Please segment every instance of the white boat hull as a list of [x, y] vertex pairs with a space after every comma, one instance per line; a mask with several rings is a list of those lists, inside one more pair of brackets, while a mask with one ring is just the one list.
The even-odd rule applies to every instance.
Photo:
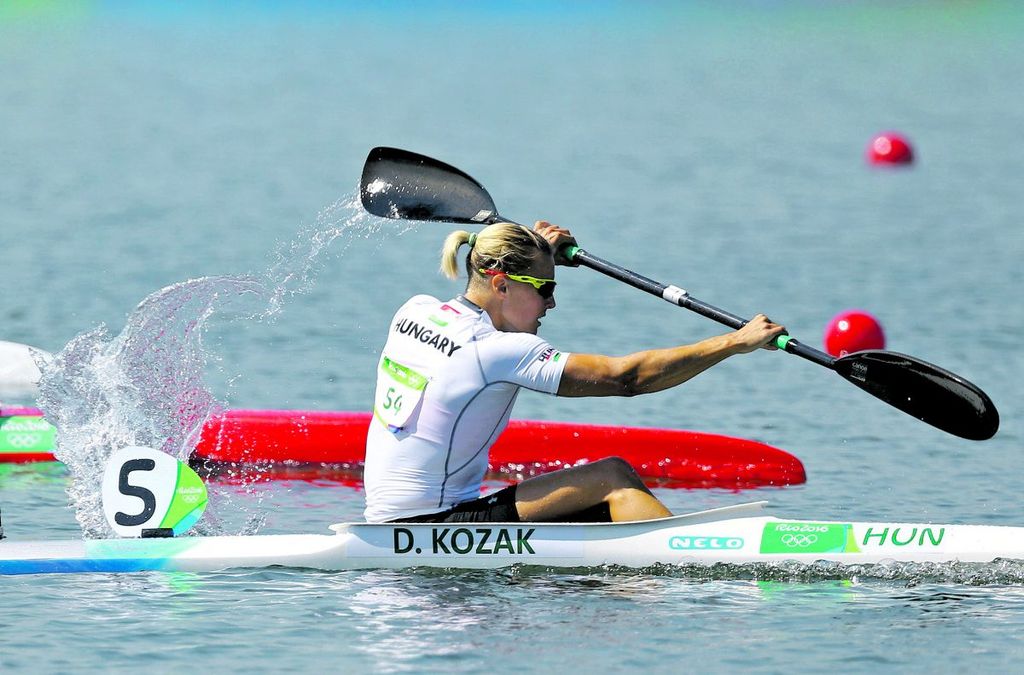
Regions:
[[23, 542], [0, 541], [0, 575], [75, 572], [131, 572], [153, 570], [200, 572], [236, 568], [284, 567], [329, 570], [424, 567], [482, 569], [527, 565], [555, 568], [579, 568], [611, 565], [638, 569], [658, 565], [697, 565], [828, 561], [846, 565], [890, 562], [990, 562], [997, 559], [1024, 559], [1024, 528], [996, 526], [807, 521], [781, 519], [763, 514], [764, 501], [651, 521], [608, 524], [489, 523], [485, 524], [343, 524], [332, 526], [336, 534], [234, 536]]

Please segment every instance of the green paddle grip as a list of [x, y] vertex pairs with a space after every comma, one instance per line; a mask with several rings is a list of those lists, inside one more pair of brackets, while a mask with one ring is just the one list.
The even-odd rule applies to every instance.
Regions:
[[792, 338], [788, 335], [784, 334], [785, 335], [780, 335], [775, 338], [774, 343], [777, 348], [784, 351], [787, 345]]

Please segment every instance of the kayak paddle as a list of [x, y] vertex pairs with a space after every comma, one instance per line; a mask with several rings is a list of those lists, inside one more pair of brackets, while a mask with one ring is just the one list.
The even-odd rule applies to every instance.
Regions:
[[[978, 386], [951, 372], [911, 356], [883, 350], [867, 350], [836, 358], [783, 334], [774, 341], [778, 348], [833, 370], [843, 378], [885, 402], [925, 422], [951, 434], [971, 440], [985, 440], [995, 435], [999, 425], [999, 415], [991, 399]], [[395, 148], [377, 147], [370, 152], [363, 169], [360, 186], [362, 205], [371, 214], [384, 218], [486, 225], [498, 222], [514, 222], [498, 214], [494, 203], [486, 189], [469, 175], [454, 167], [426, 156]], [[588, 267], [627, 284], [735, 329], [742, 328], [746, 320], [695, 298], [682, 288], [660, 283], [571, 246], [562, 253], [572, 262]]]

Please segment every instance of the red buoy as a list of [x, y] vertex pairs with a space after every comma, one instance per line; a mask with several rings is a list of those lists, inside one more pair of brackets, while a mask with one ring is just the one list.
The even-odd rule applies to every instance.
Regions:
[[909, 164], [913, 162], [914, 157], [912, 148], [908, 140], [900, 134], [895, 132], [885, 132], [873, 137], [867, 151], [867, 160], [873, 164]]
[[850, 353], [870, 349], [885, 349], [885, 336], [881, 325], [875, 317], [868, 313], [860, 310], [846, 310], [834, 316], [827, 326], [824, 333], [824, 342], [825, 350], [833, 356], [840, 357]]

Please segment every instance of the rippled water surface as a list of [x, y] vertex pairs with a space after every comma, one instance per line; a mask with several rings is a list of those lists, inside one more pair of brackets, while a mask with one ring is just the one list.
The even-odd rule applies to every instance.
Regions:
[[[417, 291], [450, 296], [460, 289], [434, 273], [445, 224], [382, 228], [348, 208], [365, 155], [375, 144], [409, 148], [454, 163], [486, 184], [502, 213], [522, 221], [545, 218], [571, 227], [586, 249], [741, 315], [763, 310], [812, 345], [835, 312], [859, 306], [881, 318], [890, 347], [938, 363], [982, 385], [1003, 414], [1000, 433], [983, 444], [952, 438], [889, 408], [821, 368], [784, 354], [760, 353], [731, 360], [677, 390], [626, 400], [556, 399], [523, 393], [516, 417], [688, 428], [754, 438], [796, 453], [807, 467], [807, 485], [739, 492], [657, 489], [675, 512], [768, 498], [776, 515], [803, 518], [1024, 525], [1019, 493], [1024, 272], [1019, 200], [1024, 17], [1015, 3], [812, 3], [682, 4], [667, 9], [623, 3], [397, 4], [259, 3], [256, 7], [99, 3], [21, 3], [0, 9], [0, 252], [4, 256], [0, 338], [65, 353], [88, 378], [53, 390], [69, 458], [84, 461], [82, 472], [51, 465], [0, 468], [0, 506], [10, 539], [71, 538], [91, 528], [88, 466], [132, 431], [180, 452], [206, 411], [222, 407], [366, 410], [382, 335], [396, 306]], [[591, 671], [1005, 671], [1019, 668], [1024, 610], [1024, 567], [1007, 561], [985, 566], [757, 567], [695, 569], [315, 572], [299, 570], [240, 570], [220, 573], [13, 577], [0, 579], [0, 671], [218, 670]], [[716, 325], [585, 270], [559, 270], [558, 308], [544, 320], [544, 335], [564, 351], [621, 353], [714, 335]], [[209, 527], [222, 531], [325, 532], [329, 523], [361, 518], [361, 490], [325, 480], [213, 484]], [[892, 127], [909, 135], [919, 158], [909, 170], [872, 170], [862, 159], [871, 135]], [[179, 350], [138, 354], [137, 369], [104, 370], [110, 355], [139, 337]]]

